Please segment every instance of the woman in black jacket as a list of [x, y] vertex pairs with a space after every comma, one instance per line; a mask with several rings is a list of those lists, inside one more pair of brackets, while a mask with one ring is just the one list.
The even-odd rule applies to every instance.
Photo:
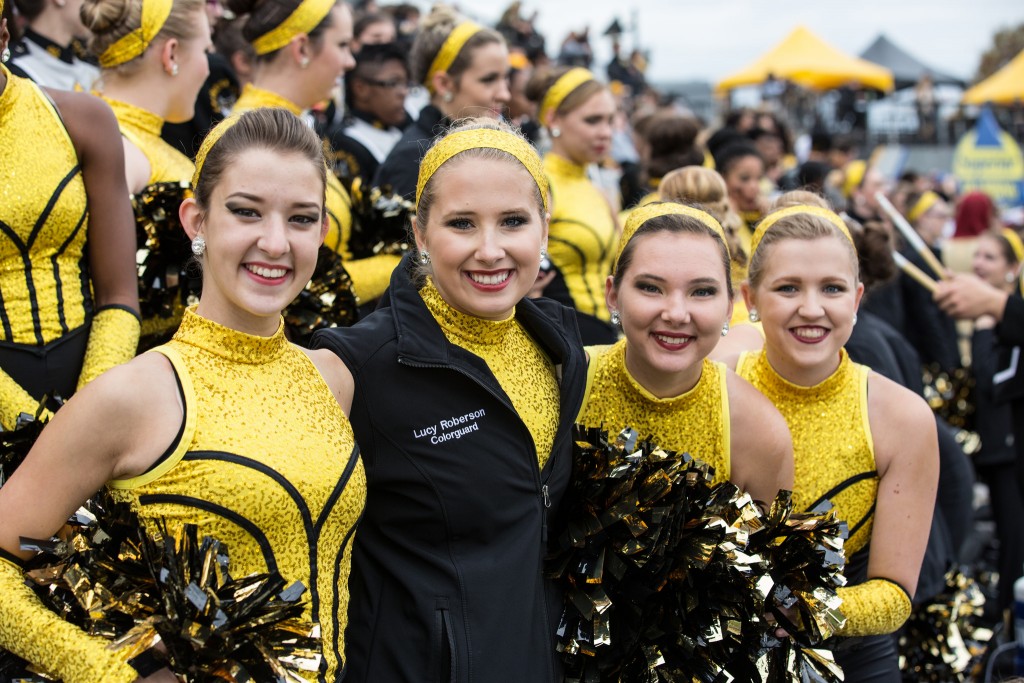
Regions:
[[475, 119], [452, 130], [427, 153], [420, 169], [414, 230], [418, 253], [394, 271], [388, 304], [352, 328], [325, 331], [315, 336], [313, 345], [333, 349], [347, 366], [349, 391], [343, 398], [362, 451], [368, 480], [368, 506], [355, 541], [347, 642], [347, 681], [516, 681], [549, 682], [560, 680], [554, 638], [562, 600], [554, 584], [542, 576], [542, 561], [571, 469], [571, 427], [582, 400], [586, 374], [584, 355], [572, 311], [552, 301], [524, 298], [536, 279], [547, 238], [547, 185], [537, 154], [525, 139], [492, 120]]

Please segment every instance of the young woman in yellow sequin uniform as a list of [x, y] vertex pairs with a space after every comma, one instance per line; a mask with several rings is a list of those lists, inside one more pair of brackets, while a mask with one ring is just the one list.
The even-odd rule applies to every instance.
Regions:
[[[167, 519], [172, 530], [188, 522], [229, 546], [233, 576], [276, 570], [289, 581], [301, 581], [309, 590], [305, 617], [321, 623], [325, 664], [319, 680], [335, 681], [342, 668], [351, 540], [365, 500], [365, 478], [349, 422], [336, 399], [341, 362], [332, 353], [304, 351], [284, 339], [281, 312], [309, 279], [327, 229], [323, 205], [326, 171], [320, 140], [294, 116], [279, 110], [264, 110], [225, 120], [210, 134], [199, 153], [195, 197], [182, 203], [181, 218], [205, 273], [199, 306], [189, 308], [172, 341], [103, 375], [59, 410], [24, 462], [0, 492], [0, 645], [69, 683], [132, 682], [138, 676], [124, 656], [46, 610], [25, 585], [19, 564], [28, 555], [19, 550], [19, 537], [48, 538], [90, 494], [105, 483], [117, 498], [130, 502], [144, 521]], [[164, 670], [150, 677], [154, 681], [177, 680]]]
[[793, 439], [795, 467], [794, 504], [799, 509], [809, 509], [829, 499], [850, 528], [846, 546], [848, 586], [839, 589], [847, 622], [834, 649], [848, 681], [900, 681], [893, 633], [908, 617], [929, 531], [938, 475], [938, 448], [933, 415], [921, 397], [863, 366], [852, 363], [843, 347], [849, 337], [864, 287], [859, 281], [857, 255], [845, 224], [835, 213], [817, 206], [793, 206], [770, 213], [754, 233], [748, 282], [742, 286], [752, 318], [762, 320], [765, 336], [764, 351], [740, 355], [737, 372], [765, 394], [787, 419]]
[[340, 354], [349, 372], [345, 401], [365, 460], [369, 490], [367, 510], [355, 543], [348, 633], [348, 680], [360, 683], [383, 681], [525, 681], [550, 683], [561, 680], [554, 639], [561, 607], [559, 590], [542, 572], [549, 525], [555, 522], [571, 471], [572, 424], [579, 409], [585, 382], [584, 356], [571, 310], [549, 300], [523, 298], [534, 284], [547, 236], [547, 188], [539, 157], [527, 140], [489, 119], [476, 119], [450, 132], [428, 151], [421, 165], [414, 233], [422, 272], [414, 276], [403, 262], [391, 280], [389, 304], [352, 328], [320, 331], [313, 341]]
[[551, 150], [544, 156], [544, 167], [551, 189], [552, 201], [549, 257], [555, 274], [544, 290], [544, 295], [574, 308], [577, 313], [583, 339], [585, 344], [605, 344], [614, 342], [618, 335], [604, 301], [605, 280], [611, 271], [618, 235], [616, 221], [608, 201], [587, 175], [587, 166], [603, 159], [610, 149], [615, 105], [611, 92], [586, 69], [575, 68], [534, 75], [527, 87], [527, 96], [539, 104], [539, 120], [546, 127], [552, 143]]
[[728, 330], [733, 297], [723, 228], [710, 214], [677, 203], [649, 203], [632, 211], [625, 225], [614, 272], [607, 282], [607, 303], [614, 319], [620, 323], [626, 338], [611, 346], [589, 346], [588, 392], [578, 422], [588, 426], [601, 426], [614, 432], [628, 426], [665, 448], [687, 452], [715, 467], [715, 482], [732, 481], [761, 501], [772, 502], [779, 489], [793, 489], [792, 447], [785, 420], [766, 398], [722, 364], [706, 357]]
[[[346, 4], [335, 0], [233, 0], [227, 4], [240, 16], [246, 16], [242, 34], [251, 44], [256, 55], [252, 82], [246, 85], [233, 110], [237, 113], [263, 107], [282, 107], [299, 116], [314, 106], [329, 99], [340, 77], [356, 65], [349, 48], [352, 37], [352, 15]], [[351, 197], [332, 172], [327, 179], [327, 207], [330, 228], [324, 245], [341, 255], [360, 304], [369, 304], [381, 296], [399, 259], [397, 255], [379, 255], [354, 261], [348, 245], [352, 227]]]
[[[176, 208], [187, 195], [194, 166], [192, 161], [160, 137], [164, 122], [175, 123], [191, 119], [197, 95], [208, 73], [206, 52], [210, 45], [210, 29], [203, 3], [198, 0], [132, 0], [126, 5], [120, 0], [84, 0], [81, 13], [92, 37], [88, 47], [97, 56], [102, 72], [95, 91], [112, 107], [119, 124], [125, 155], [125, 170], [129, 191], [135, 198], [136, 221], [147, 221], [147, 201], [139, 201], [143, 195], [167, 208], [173, 206], [166, 233], [184, 238], [176, 218]], [[144, 282], [140, 287], [143, 318], [140, 348], [144, 350], [168, 340], [180, 322], [185, 303], [176, 289], [157, 301], [151, 300], [150, 288]], [[171, 283], [180, 273], [149, 273], [155, 278], [160, 292], [174, 287]], [[140, 240], [139, 249], [147, 248], [146, 240]], [[164, 298], [175, 303], [164, 307]]]
[[[45, 90], [26, 79], [16, 77], [0, 64], [0, 218], [0, 426], [12, 430], [21, 412], [35, 414], [42, 396], [55, 393], [65, 398], [108, 368], [133, 358], [139, 334], [138, 301], [135, 275], [135, 240], [115, 119], [101, 102], [84, 94]], [[6, 50], [9, 37], [5, 21], [0, 27], [0, 50]]]

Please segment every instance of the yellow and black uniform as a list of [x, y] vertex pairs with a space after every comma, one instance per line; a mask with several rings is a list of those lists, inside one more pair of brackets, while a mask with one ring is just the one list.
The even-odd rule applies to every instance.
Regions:
[[193, 162], [181, 152], [162, 139], [161, 134], [164, 120], [158, 115], [131, 104], [107, 98], [103, 98], [111, 107], [118, 122], [121, 134], [143, 153], [150, 165], [150, 175], [148, 183], [190, 181], [195, 170]]
[[548, 247], [549, 258], [559, 274], [545, 291], [546, 295], [574, 308], [577, 313], [584, 344], [610, 343], [617, 340], [616, 330], [610, 323], [610, 316], [605, 303], [605, 282], [612, 269], [618, 233], [610, 207], [602, 194], [587, 177], [585, 168], [553, 153], [547, 153], [542, 163], [551, 188], [552, 205]]
[[[392, 272], [401, 258], [396, 255], [380, 255], [362, 259], [353, 259], [349, 244], [352, 228], [352, 201], [347, 191], [335, 175], [327, 172], [326, 205], [329, 222], [329, 229], [324, 244], [342, 257], [345, 268], [351, 277], [353, 288], [361, 304], [369, 303], [379, 298], [387, 288]], [[273, 92], [246, 84], [233, 110], [233, 114], [264, 107], [282, 107], [299, 117], [303, 111], [293, 102]]]
[[795, 483], [793, 497], [795, 509], [808, 511], [826, 500], [833, 502], [839, 518], [848, 523], [846, 586], [838, 590], [848, 622], [839, 635], [846, 637], [871, 636], [844, 642], [836, 650], [836, 658], [849, 674], [847, 680], [884, 680], [898, 671], [894, 641], [890, 635], [909, 617], [911, 604], [906, 589], [883, 577], [869, 578], [867, 572], [870, 542], [879, 483], [874, 454], [874, 444], [868, 419], [867, 395], [869, 368], [852, 362], [843, 348], [838, 369], [821, 383], [810, 387], [797, 386], [782, 378], [771, 366], [763, 352], [741, 354], [736, 371], [770, 399], [787, 421], [794, 444]]
[[715, 467], [714, 483], [728, 482], [731, 472], [730, 447], [730, 414], [726, 381], [726, 368], [722, 363], [703, 359], [700, 379], [692, 389], [676, 397], [657, 398], [634, 379], [625, 364], [626, 342], [624, 338], [614, 345], [587, 347], [589, 358], [587, 393], [577, 422], [586, 426], [601, 427], [616, 432], [626, 427], [635, 428], [643, 439], [649, 438], [663, 448], [688, 452], [693, 456]]
[[53, 103], [33, 82], [12, 75], [5, 67], [0, 66], [8, 82], [0, 97], [0, 185], [0, 370], [0, 423], [12, 429], [20, 411], [34, 412], [39, 398], [53, 391], [67, 399], [74, 392], [81, 371], [94, 310], [85, 250], [88, 226], [88, 213], [86, 189], [76, 149]]
[[[154, 467], [139, 477], [107, 483], [115, 498], [129, 502], [144, 521], [166, 519], [172, 532], [183, 523], [197, 524], [200, 534], [216, 537], [228, 546], [233, 576], [277, 570], [287, 581], [301, 581], [308, 589], [305, 617], [321, 623], [327, 681], [341, 672], [352, 536], [365, 502], [366, 480], [350, 424], [324, 380], [306, 354], [285, 339], [282, 324], [271, 338], [252, 336], [215, 324], [188, 309], [171, 342], [154, 350], [170, 359], [181, 389], [184, 417], [180, 435]], [[5, 591], [3, 617], [0, 621], [0, 644], [69, 681], [132, 681], [137, 675], [99, 640], [58, 619], [29, 594], [13, 602]], [[6, 586], [24, 584], [17, 568], [0, 560], [0, 581]], [[15, 624], [7, 632], [2, 625]]]
[[540, 468], [547, 463], [558, 426], [559, 414], [559, 389], [552, 362], [540, 349], [513, 314], [504, 321], [490, 321], [456, 311], [444, 301], [429, 277], [427, 283], [419, 292], [428, 309], [449, 342], [483, 359], [529, 430], [535, 445]]

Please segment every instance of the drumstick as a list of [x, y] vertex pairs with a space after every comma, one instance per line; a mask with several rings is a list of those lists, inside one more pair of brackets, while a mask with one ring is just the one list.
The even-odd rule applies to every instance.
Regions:
[[880, 190], [875, 197], [881, 207], [886, 213], [909, 245], [923, 258], [925, 262], [934, 272], [939, 279], [947, 279], [946, 269], [905, 218], [901, 215]]
[[900, 269], [909, 276], [934, 294], [937, 288], [937, 284], [935, 280], [930, 277], [915, 265], [906, 259], [903, 255], [896, 251], [892, 251], [894, 260]]

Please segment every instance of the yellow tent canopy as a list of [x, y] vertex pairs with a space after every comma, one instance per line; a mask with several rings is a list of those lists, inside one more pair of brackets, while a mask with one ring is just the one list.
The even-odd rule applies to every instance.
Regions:
[[962, 99], [964, 104], [1012, 104], [1016, 101], [1024, 99], [1024, 49], [1014, 59], [990, 76], [965, 92]]
[[845, 54], [822, 40], [805, 27], [799, 25], [779, 44], [752, 64], [718, 83], [715, 90], [726, 91], [738, 87], [763, 83], [771, 75], [780, 80], [788, 80], [808, 88], [823, 90], [839, 87], [850, 82], [856, 82], [868, 87], [886, 91], [893, 89], [893, 77], [891, 71], [879, 65]]

